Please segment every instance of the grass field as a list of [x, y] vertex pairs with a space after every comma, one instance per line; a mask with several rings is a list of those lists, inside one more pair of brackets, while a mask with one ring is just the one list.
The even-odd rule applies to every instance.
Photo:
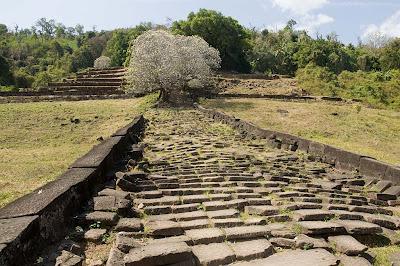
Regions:
[[[99, 137], [108, 137], [118, 129], [132, 121], [133, 118], [151, 104], [153, 97], [149, 96], [144, 98], [123, 100], [111, 100], [68, 102], [51, 102], [15, 104], [0, 104], [0, 207], [56, 178], [60, 174], [76, 159], [86, 153], [93, 145], [97, 144]], [[79, 122], [72, 121], [79, 118]]]
[[204, 106], [218, 109], [227, 113], [251, 122], [263, 128], [270, 129], [293, 134], [302, 137], [338, 147], [351, 151], [374, 157], [380, 160], [394, 164], [400, 164], [400, 112], [367, 108], [360, 105], [356, 105], [331, 103], [327, 102], [288, 102], [259, 99], [216, 99], [202, 102]]

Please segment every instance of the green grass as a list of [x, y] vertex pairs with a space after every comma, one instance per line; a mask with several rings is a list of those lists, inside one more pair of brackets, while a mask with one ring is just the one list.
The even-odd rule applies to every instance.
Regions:
[[203, 106], [214, 108], [248, 121], [252, 122], [262, 128], [275, 130], [288, 133], [327, 144], [347, 150], [374, 157], [383, 161], [394, 164], [400, 164], [400, 112], [388, 110], [373, 109], [358, 105], [330, 103], [331, 102], [289, 102], [260, 99], [215, 99], [202, 102]]
[[[101, 137], [106, 138], [118, 129], [132, 121], [134, 117], [150, 106], [154, 96], [149, 96], [139, 99], [117, 100], [82, 101], [78, 102], [53, 102], [5, 104], [0, 104], [0, 122], [1, 126], [0, 137], [0, 207], [26, 194], [52, 180], [65, 171], [72, 162], [90, 150], [93, 145], [100, 143], [97, 139]], [[79, 119], [80, 123], [72, 123], [71, 119]]]
[[375, 254], [376, 256], [374, 264], [376, 266], [391, 266], [392, 264], [389, 257], [395, 253], [400, 253], [400, 246], [392, 245], [393, 246], [384, 247], [380, 247], [370, 248], [369, 250]]

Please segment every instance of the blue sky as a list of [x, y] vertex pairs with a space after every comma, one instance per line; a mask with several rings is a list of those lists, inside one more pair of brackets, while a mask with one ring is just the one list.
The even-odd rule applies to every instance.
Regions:
[[379, 32], [390, 37], [400, 36], [400, 0], [66, 0], [1, 0], [0, 11], [0, 22], [12, 27], [16, 25], [23, 27], [30, 27], [40, 17], [52, 18], [69, 26], [83, 24], [87, 30], [94, 26], [98, 29], [110, 29], [133, 26], [141, 22], [147, 21], [164, 24], [169, 20], [184, 19], [190, 11], [195, 11], [201, 8], [214, 9], [237, 19], [245, 26], [249, 27], [279, 29], [291, 18], [298, 20], [298, 28], [307, 30], [314, 35], [318, 33], [325, 35], [331, 32], [336, 32], [341, 40], [347, 43], [351, 42], [357, 43], [358, 38], [365, 38], [370, 34]]

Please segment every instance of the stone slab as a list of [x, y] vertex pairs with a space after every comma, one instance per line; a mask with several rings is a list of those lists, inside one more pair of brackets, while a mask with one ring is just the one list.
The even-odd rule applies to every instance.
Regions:
[[339, 261], [336, 257], [327, 251], [323, 249], [315, 249], [311, 250], [293, 250], [280, 252], [273, 255], [267, 258], [258, 260], [254, 260], [249, 262], [243, 262], [232, 264], [238, 266], [301, 266], [338, 266]]
[[1, 219], [0, 222], [0, 244], [8, 244], [14, 241], [22, 235], [30, 232], [26, 232], [31, 228], [31, 229], [36, 225], [33, 223], [37, 222], [38, 216], [28, 216], [26, 217], [22, 217], [7, 219]]
[[231, 246], [236, 256], [237, 261], [238, 260], [251, 260], [268, 257], [274, 253], [274, 251], [273, 247], [269, 241], [265, 239], [258, 239], [260, 240], [256, 240], [241, 242], [239, 242], [231, 244]]
[[197, 229], [189, 230], [185, 231], [186, 236], [187, 236], [192, 240], [195, 245], [200, 244], [207, 244], [215, 242], [221, 242], [224, 240], [225, 236], [221, 230], [217, 228], [206, 228], [202, 229]]
[[301, 221], [303, 222], [299, 222], [295, 225], [299, 226], [302, 233], [306, 234], [314, 235], [333, 234], [344, 233], [345, 231], [344, 226], [341, 225], [336, 223], [331, 222], [313, 221]]
[[360, 174], [370, 177], [377, 178], [379, 179], [384, 177], [388, 165], [382, 162], [378, 161], [372, 158], [364, 157], [360, 159]]
[[[81, 197], [89, 194], [90, 190], [86, 186], [85, 182], [91, 180], [96, 174], [96, 169], [69, 169], [57, 179], [34, 191], [20, 198], [0, 209], [0, 219], [34, 215], [38, 215], [47, 210], [55, 208], [59, 209], [59, 204], [63, 206], [63, 208], [70, 207], [81, 207], [74, 205], [79, 203], [71, 197], [73, 196], [77, 196]], [[81, 183], [82, 187], [76, 187]]]
[[343, 255], [343, 254], [338, 257], [340, 260], [340, 265], [345, 266], [372, 266], [372, 264], [366, 259], [362, 257], [358, 257]]
[[371, 223], [362, 221], [348, 220], [337, 220], [336, 223], [342, 225], [346, 230], [349, 234], [377, 234], [382, 232], [382, 228], [378, 225]]
[[193, 246], [192, 249], [193, 254], [198, 265], [203, 266], [213, 266], [226, 265], [233, 262], [235, 259], [235, 255], [232, 250], [227, 244], [223, 243], [211, 243], [213, 244]]
[[335, 250], [342, 253], [347, 255], [356, 256], [364, 252], [368, 249], [368, 247], [362, 244], [357, 240], [351, 236], [347, 235], [342, 235], [338, 236], [332, 236], [328, 237], [328, 241], [333, 245]]
[[96, 168], [104, 164], [107, 159], [110, 158], [112, 152], [114, 148], [124, 137], [118, 136], [116, 137], [112, 137], [107, 139], [103, 141], [99, 144], [93, 147], [88, 153], [81, 157], [76, 160], [69, 168]]
[[270, 235], [271, 231], [267, 226], [257, 225], [255, 226], [245, 226], [226, 228], [223, 229], [225, 233], [226, 237], [226, 239], [230, 241], [250, 239], [261, 238], [266, 237]]
[[192, 256], [192, 252], [189, 246], [184, 242], [180, 242], [176, 243], [161, 243], [151, 244], [142, 247], [131, 249], [128, 254], [124, 258], [124, 262], [126, 266], [143, 266], [166, 265], [173, 264], [186, 261], [191, 260]]

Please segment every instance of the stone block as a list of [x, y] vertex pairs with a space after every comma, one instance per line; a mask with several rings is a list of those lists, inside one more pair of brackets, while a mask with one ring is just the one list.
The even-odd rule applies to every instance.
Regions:
[[114, 147], [120, 142], [123, 137], [112, 137], [107, 139], [99, 144], [95, 146], [86, 154], [75, 161], [69, 168], [96, 168], [109, 163], [106, 161], [112, 159], [112, 151], [114, 151]]
[[142, 247], [131, 249], [128, 254], [124, 256], [124, 265], [129, 266], [142, 266], [165, 265], [169, 265], [178, 263], [188, 261], [192, 259], [192, 252], [189, 246], [184, 242], [180, 242], [176, 243], [161, 243], [151, 244]]
[[363, 156], [358, 154], [343, 150], [338, 150], [338, 154], [335, 163], [335, 167], [342, 170], [351, 171], [355, 171], [359, 169], [360, 161], [360, 160]]
[[213, 243], [206, 245], [198, 245], [193, 247], [192, 250], [193, 254], [198, 265], [203, 266], [213, 266], [226, 265], [232, 263], [235, 259], [235, 255], [232, 250], [227, 244], [223, 243]]
[[368, 177], [371, 177], [379, 179], [383, 178], [385, 175], [386, 170], [388, 166], [388, 165], [384, 163], [368, 157], [362, 157], [360, 160], [360, 165], [359, 169], [361, 174]]
[[389, 180], [393, 182], [395, 183], [393, 184], [400, 184], [400, 167], [390, 166], [386, 169], [386, 171], [384, 177], [384, 179]]
[[311, 154], [318, 157], [323, 158], [325, 150], [325, 147], [326, 145], [313, 141], [310, 141], [308, 151]]
[[380, 226], [368, 222], [351, 220], [339, 220], [335, 223], [342, 225], [346, 230], [349, 234], [378, 234], [382, 232], [382, 228]]
[[225, 236], [223, 232], [220, 229], [216, 228], [206, 228], [204, 229], [197, 229], [189, 230], [185, 231], [186, 236], [188, 236], [192, 241], [195, 245], [202, 244], [208, 244], [217, 242], [221, 242], [224, 240]]
[[161, 237], [175, 236], [182, 235], [184, 232], [179, 223], [172, 221], [152, 221], [145, 224], [145, 227], [148, 227], [152, 236], [159, 237], [163, 236]]
[[354, 238], [352, 236], [346, 235], [342, 235], [338, 236], [332, 236], [328, 237], [328, 241], [334, 246], [335, 250], [341, 253], [348, 255], [355, 256], [360, 255], [360, 254], [365, 252], [368, 248], [368, 247], [362, 244]]
[[267, 237], [270, 235], [271, 231], [267, 226], [257, 225], [253, 226], [245, 226], [226, 228], [223, 229], [225, 233], [226, 237], [226, 239], [230, 241], [252, 239]]
[[94, 242], [100, 242], [102, 241], [102, 237], [106, 234], [107, 230], [105, 229], [91, 229], [86, 232], [85, 231], [84, 237], [87, 241]]
[[270, 242], [268, 240], [264, 239], [259, 239], [261, 240], [256, 240], [241, 242], [234, 243], [230, 245], [234, 252], [237, 260], [251, 260], [268, 257], [274, 253], [274, 249]]
[[297, 265], [308, 266], [338, 266], [339, 261], [334, 255], [323, 249], [314, 249], [312, 250], [292, 250], [280, 252], [268, 257], [264, 259], [255, 260], [248, 262], [244, 262], [236, 263], [235, 266], [293, 266]]

